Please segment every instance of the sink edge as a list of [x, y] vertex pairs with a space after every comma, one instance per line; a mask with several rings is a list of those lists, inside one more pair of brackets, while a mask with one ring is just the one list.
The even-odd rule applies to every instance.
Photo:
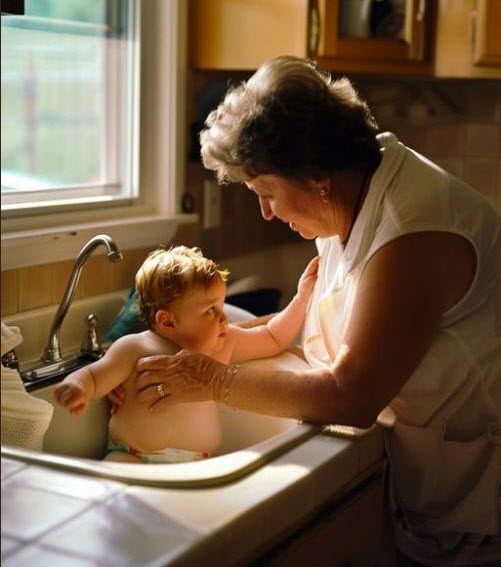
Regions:
[[322, 431], [322, 426], [307, 424], [299, 424], [291, 430], [286, 431], [246, 449], [197, 462], [169, 464], [134, 464], [99, 461], [77, 457], [71, 457], [2, 445], [1, 450], [2, 457], [18, 460], [28, 463], [71, 472], [137, 485], [160, 487], [188, 488], [213, 486], [229, 483], [239, 479]]

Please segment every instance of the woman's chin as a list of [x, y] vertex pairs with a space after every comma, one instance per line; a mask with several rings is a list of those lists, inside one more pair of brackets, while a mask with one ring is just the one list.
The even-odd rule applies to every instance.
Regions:
[[318, 235], [310, 230], [299, 227], [294, 223], [292, 222], [288, 222], [289, 226], [292, 231], [297, 232], [303, 239], [312, 240], [310, 239], [315, 239]]
[[303, 239], [310, 240], [314, 239], [319, 235], [311, 231], [301, 230], [296, 230]]

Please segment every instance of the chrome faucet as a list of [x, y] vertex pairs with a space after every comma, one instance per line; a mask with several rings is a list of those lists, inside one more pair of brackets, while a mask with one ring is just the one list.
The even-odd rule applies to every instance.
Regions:
[[110, 261], [115, 262], [122, 260], [122, 254], [113, 240], [108, 235], [102, 234], [94, 237], [88, 241], [80, 251], [76, 259], [63, 297], [56, 313], [50, 330], [48, 342], [41, 360], [48, 363], [55, 363], [63, 360], [60, 345], [59, 336], [61, 327], [73, 299], [74, 294], [79, 281], [83, 266], [94, 250], [102, 244], [106, 249], [106, 255]]

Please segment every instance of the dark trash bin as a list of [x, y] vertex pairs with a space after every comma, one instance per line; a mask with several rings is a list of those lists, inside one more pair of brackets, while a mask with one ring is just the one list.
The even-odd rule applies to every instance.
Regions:
[[230, 304], [246, 310], [257, 316], [267, 315], [268, 314], [277, 312], [279, 308], [281, 296], [281, 291], [274, 288], [265, 288], [252, 291], [244, 292], [231, 295], [226, 297], [226, 302]]

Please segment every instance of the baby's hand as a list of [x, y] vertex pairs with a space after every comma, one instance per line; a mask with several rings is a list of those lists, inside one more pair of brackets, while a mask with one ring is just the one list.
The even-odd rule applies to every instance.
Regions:
[[317, 278], [320, 255], [312, 259], [301, 276], [298, 285], [298, 296], [302, 299], [307, 301], [310, 297], [315, 283]]
[[56, 387], [54, 391], [54, 396], [57, 402], [63, 407], [68, 410], [71, 415], [78, 416], [82, 414], [87, 409], [88, 401], [84, 388], [77, 383], [64, 381]]

